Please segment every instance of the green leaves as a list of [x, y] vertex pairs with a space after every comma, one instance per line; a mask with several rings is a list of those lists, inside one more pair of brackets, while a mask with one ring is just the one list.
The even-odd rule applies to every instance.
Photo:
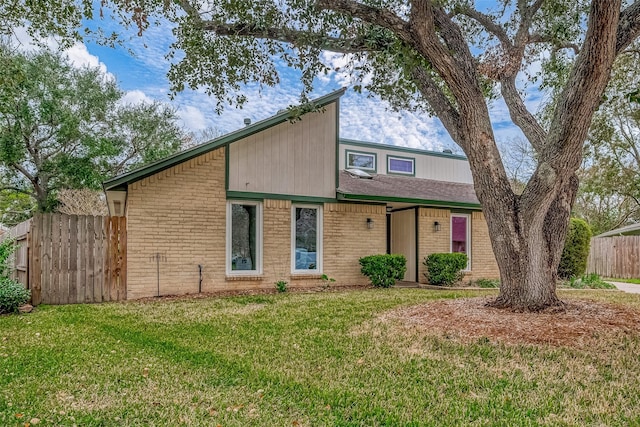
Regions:
[[0, 169], [4, 172], [0, 187], [30, 193], [37, 201], [38, 211], [53, 210], [57, 204], [55, 194], [60, 188], [99, 188], [103, 180], [137, 166], [163, 158], [179, 149], [183, 138], [183, 131], [177, 126], [175, 112], [167, 106], [158, 102], [133, 105], [121, 105], [122, 92], [113, 80], [97, 68], [76, 68], [64, 56], [47, 51], [25, 54], [16, 52], [7, 46], [0, 46], [0, 62], [6, 67], [1, 67], [0, 78], [4, 84], [0, 88]]
[[403, 279], [406, 271], [406, 259], [404, 255], [396, 254], [382, 254], [378, 255], [372, 255], [358, 259], [361, 266], [361, 273], [370, 279], [371, 282], [374, 286], [387, 288], [395, 285], [396, 281]]

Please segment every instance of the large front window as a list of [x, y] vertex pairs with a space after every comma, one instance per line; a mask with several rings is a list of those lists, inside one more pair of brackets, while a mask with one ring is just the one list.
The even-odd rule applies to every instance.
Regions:
[[294, 273], [314, 273], [321, 272], [322, 256], [322, 211], [320, 206], [294, 205], [292, 208], [292, 269]]
[[451, 252], [464, 253], [466, 254], [468, 259], [467, 270], [469, 270], [471, 265], [470, 242], [470, 216], [466, 214], [455, 214], [451, 216]]
[[227, 214], [227, 272], [231, 274], [257, 274], [261, 273], [262, 265], [261, 253], [262, 221], [262, 205], [258, 202], [229, 202]]

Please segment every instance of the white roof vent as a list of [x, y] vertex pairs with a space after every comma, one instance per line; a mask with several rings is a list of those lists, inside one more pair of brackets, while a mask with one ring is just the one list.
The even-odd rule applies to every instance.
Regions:
[[374, 177], [373, 176], [366, 172], [359, 169], [351, 168], [353, 169], [346, 169], [346, 172], [350, 174], [351, 176], [364, 179], [371, 179]]

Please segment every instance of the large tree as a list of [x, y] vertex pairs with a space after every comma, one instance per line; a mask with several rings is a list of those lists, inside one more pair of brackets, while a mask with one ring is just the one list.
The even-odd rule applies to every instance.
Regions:
[[39, 211], [51, 211], [57, 203], [56, 191], [63, 188], [100, 188], [102, 180], [128, 169], [167, 156], [180, 148], [183, 135], [172, 109], [158, 102], [133, 105], [122, 103], [123, 92], [119, 90], [114, 80], [98, 68], [74, 67], [66, 57], [46, 50], [33, 53], [21, 53], [6, 45], [0, 45], [0, 169], [2, 173], [0, 184], [1, 195], [6, 198], [13, 192], [32, 196]]
[[[496, 0], [495, 12], [475, 9], [471, 0], [240, 0], [216, 1], [196, 0], [158, 1], [115, 0], [102, 2], [101, 14], [112, 8], [125, 23], [138, 27], [141, 34], [150, 25], [174, 21], [177, 39], [169, 58], [178, 58], [169, 71], [176, 91], [188, 86], [202, 87], [222, 101], [244, 102], [241, 83], [252, 81], [273, 85], [279, 81], [275, 63], [283, 62], [302, 71], [302, 80], [309, 91], [315, 75], [329, 70], [323, 50], [347, 55], [357, 90], [368, 90], [392, 102], [398, 108], [424, 109], [436, 115], [469, 159], [477, 195], [483, 206], [501, 276], [501, 289], [494, 306], [533, 310], [560, 304], [555, 291], [557, 270], [571, 210], [578, 187], [577, 170], [581, 164], [584, 142], [593, 116], [608, 81], [615, 58], [624, 52], [640, 33], [640, 1], [604, 0]], [[514, 124], [520, 128], [536, 153], [537, 167], [520, 195], [513, 192], [496, 144], [487, 102], [498, 95], [504, 99]], [[94, 15], [91, 1], [61, 0], [45, 11], [32, 2], [19, 2], [0, 9], [5, 25], [24, 24], [23, 17], [28, 16], [32, 32], [56, 31], [61, 34], [80, 34], [75, 27], [83, 16]], [[554, 91], [553, 102], [545, 122], [541, 122], [528, 109], [517, 82], [533, 61], [543, 61], [539, 84]]]
[[627, 54], [620, 56], [616, 62], [610, 83], [605, 93], [605, 101], [595, 115], [586, 145], [586, 156], [583, 168], [580, 172], [581, 184], [575, 208], [576, 213], [589, 221], [595, 235], [621, 226], [628, 222], [637, 222], [640, 218], [640, 103], [634, 100], [634, 95], [640, 86], [640, 75], [638, 67], [640, 63], [640, 43], [636, 43], [628, 49]]

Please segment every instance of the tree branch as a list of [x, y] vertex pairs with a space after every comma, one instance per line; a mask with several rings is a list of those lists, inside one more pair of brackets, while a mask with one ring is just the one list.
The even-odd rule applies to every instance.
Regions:
[[549, 43], [553, 44], [556, 50], [561, 49], [572, 49], [577, 56], [580, 51], [580, 47], [574, 43], [558, 43], [550, 38], [551, 37], [546, 37], [540, 34], [530, 34], [529, 37], [529, 43]]
[[[553, 116], [545, 145], [539, 153], [539, 164], [521, 198], [523, 209], [544, 208], [543, 201], [550, 204], [554, 201], [547, 196], [558, 190], [554, 186], [573, 184], [575, 171], [579, 168], [582, 158], [581, 151], [590, 126], [592, 117], [600, 102], [602, 94], [608, 82], [611, 68], [615, 59], [616, 35], [619, 22], [619, 10], [622, 0], [592, 0], [589, 19], [583, 45], [565, 87], [559, 99]], [[559, 174], [563, 176], [564, 180], [558, 179]]]
[[617, 31], [616, 54], [620, 53], [634, 41], [640, 34], [640, 0], [636, 0], [633, 4], [629, 6], [621, 13]]
[[412, 72], [413, 77], [420, 91], [443, 124], [454, 141], [460, 145], [465, 152], [468, 148], [466, 143], [460, 136], [460, 130], [459, 125], [460, 121], [460, 117], [458, 112], [432, 78], [430, 74], [422, 67], [416, 67]]
[[501, 86], [501, 92], [509, 111], [512, 121], [521, 129], [528, 140], [538, 153], [542, 150], [547, 135], [534, 116], [526, 107], [517, 90], [515, 79], [517, 78], [515, 74], [508, 77], [505, 77], [500, 80]]
[[350, 15], [364, 21], [390, 30], [402, 39], [406, 41], [411, 41], [411, 33], [409, 23], [401, 18], [392, 11], [388, 9], [378, 8], [362, 4], [352, 0], [317, 0], [316, 4], [316, 8], [322, 10], [329, 10]]
[[250, 37], [273, 40], [298, 45], [303, 41], [307, 43], [311, 40], [315, 41], [314, 45], [318, 46], [320, 49], [345, 54], [372, 51], [378, 51], [384, 49], [393, 43], [392, 38], [383, 42], [379, 40], [373, 41], [364, 37], [356, 37], [349, 39], [345, 38], [329, 37], [325, 35], [306, 31], [295, 30], [284, 28], [262, 27], [257, 24], [242, 23], [230, 24], [224, 24], [211, 21], [203, 21], [202, 28], [207, 31], [212, 31], [221, 36], [233, 36]]
[[8, 166], [13, 168], [19, 172], [24, 176], [30, 181], [35, 184], [36, 178], [36, 177], [28, 172], [23, 166], [17, 163], [12, 163], [7, 165]]
[[498, 39], [505, 49], [509, 49], [513, 48], [513, 44], [509, 38], [507, 33], [504, 28], [494, 22], [494, 20], [491, 16], [487, 15], [465, 5], [455, 9], [456, 12], [472, 19], [479, 23], [487, 31], [492, 34]]

